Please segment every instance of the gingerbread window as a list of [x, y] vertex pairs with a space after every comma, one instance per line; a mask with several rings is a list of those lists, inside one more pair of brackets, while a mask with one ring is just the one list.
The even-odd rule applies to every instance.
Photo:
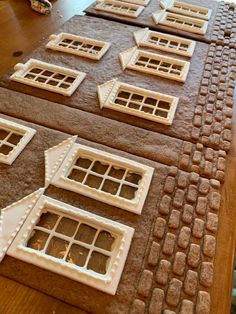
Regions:
[[68, 277], [103, 291], [110, 294], [115, 294], [130, 246], [134, 230], [127, 226], [69, 205], [43, 195], [34, 206], [10, 247], [8, 250], [8, 254], [14, 257]]
[[96, 10], [98, 10], [111, 13], [135, 18], [139, 16], [145, 7], [138, 5], [126, 2], [119, 1], [113, 0], [105, 0], [103, 1], [97, 1], [97, 3], [95, 7]]
[[32, 138], [36, 132], [35, 130], [30, 128], [8, 120], [1, 118], [0, 119], [0, 162], [11, 165], [18, 156], [29, 142]]
[[183, 82], [185, 81], [187, 76], [190, 64], [189, 62], [174, 58], [168, 57], [161, 55], [137, 49], [136, 47], [133, 47], [124, 52], [120, 53], [120, 58], [123, 69], [127, 69], [126, 68], [151, 74]]
[[92, 59], [97, 60], [101, 59], [104, 54], [106, 53], [110, 46], [110, 43], [89, 38], [78, 36], [71, 34], [65, 33], [61, 33], [57, 35], [51, 35], [50, 40], [46, 47], [54, 50], [74, 54], [78, 56], [84, 57]]
[[191, 40], [186, 39], [184, 38], [171, 35], [153, 31], [151, 31], [147, 28], [144, 28], [134, 32], [134, 37], [136, 42], [138, 46], [146, 47], [177, 54], [185, 56], [190, 57], [192, 56], [194, 51], [196, 42]]
[[111, 81], [107, 82], [102, 85], [98, 86], [98, 92], [100, 103], [101, 108], [107, 108], [146, 119], [165, 124], [171, 125], [173, 120], [178, 102], [178, 98], [171, 96], [159, 93], [127, 84], [119, 82], [116, 79]]
[[24, 64], [19, 63], [15, 67], [16, 72], [11, 76], [11, 80], [42, 89], [61, 94], [65, 96], [71, 96], [76, 89], [83, 80], [86, 75], [85, 73], [55, 65], [47, 63], [34, 59], [30, 59]]
[[209, 23], [205, 21], [200, 19], [193, 18], [178, 14], [176, 14], [162, 10], [152, 14], [155, 23], [158, 24], [167, 26], [193, 33], [204, 35], [206, 32], [208, 24]]
[[[47, 184], [51, 184], [61, 188], [70, 190], [98, 200], [138, 214], [140, 215], [148, 192], [154, 169], [134, 161], [96, 149], [86, 146], [78, 144], [72, 144], [70, 148], [66, 153], [64, 160], [56, 153], [63, 150], [63, 146], [59, 146], [46, 151], [46, 180]], [[64, 142], [65, 149], [68, 149], [68, 143]], [[58, 169], [54, 172], [55, 166], [56, 164]]]
[[190, 4], [178, 1], [172, 0], [165, 0], [160, 2], [160, 5], [165, 9], [172, 12], [184, 15], [201, 19], [205, 20], [209, 20], [211, 15], [211, 10], [207, 8], [200, 6]]

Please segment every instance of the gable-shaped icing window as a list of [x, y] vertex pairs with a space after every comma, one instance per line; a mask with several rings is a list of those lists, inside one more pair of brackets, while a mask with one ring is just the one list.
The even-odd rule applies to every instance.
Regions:
[[16, 72], [10, 77], [11, 80], [25, 84], [61, 94], [65, 96], [71, 96], [76, 89], [83, 80], [86, 75], [85, 73], [55, 65], [47, 63], [34, 59], [30, 59], [24, 64], [16, 64], [14, 68]]
[[136, 42], [138, 46], [148, 47], [155, 49], [160, 50], [185, 56], [190, 57], [192, 56], [194, 51], [196, 42], [194, 41], [175, 36], [158, 32], [152, 31], [151, 32], [148, 28], [144, 28], [134, 32], [134, 37]]
[[178, 1], [172, 0], [165, 0], [160, 2], [160, 5], [165, 9], [172, 12], [188, 16], [202, 19], [207, 20], [209, 20], [211, 15], [211, 10], [207, 8], [200, 6], [190, 4]]
[[138, 5], [126, 2], [119, 1], [113, 0], [105, 0], [103, 1], [97, 1], [97, 3], [95, 7], [96, 10], [105, 11], [103, 12], [108, 12], [124, 16], [132, 17], [134, 18], [138, 17], [145, 7]]
[[[51, 175], [55, 166], [61, 158], [57, 153], [57, 146], [46, 151], [46, 164], [48, 165], [46, 173], [46, 180], [47, 184], [51, 184], [61, 188], [70, 190], [98, 200], [121, 208], [135, 213], [140, 214], [148, 192], [154, 169], [140, 163], [96, 149], [86, 146], [78, 144], [73, 144], [63, 161], [55, 172]], [[49, 161], [54, 159], [54, 163]], [[58, 148], [63, 150], [63, 147]], [[65, 142], [65, 148], [67, 147]]]
[[157, 12], [152, 14], [155, 23], [158, 24], [167, 26], [171, 27], [185, 31], [202, 35], [206, 33], [208, 22], [199, 19], [187, 17], [182, 15], [176, 14], [162, 10], [162, 11]]
[[50, 40], [46, 47], [54, 50], [74, 54], [78, 56], [84, 57], [92, 59], [97, 60], [101, 59], [104, 54], [106, 53], [110, 46], [110, 43], [93, 39], [88, 38], [66, 33], [61, 33], [57, 35], [51, 35]]
[[111, 81], [107, 82], [102, 85], [98, 86], [98, 92], [101, 109], [102, 107], [109, 108], [118, 111], [150, 120], [164, 124], [171, 125], [173, 120], [178, 102], [178, 98], [171, 96], [144, 89], [131, 85], [119, 82], [116, 79]]
[[13, 242], [8, 250], [7, 254], [14, 257], [68, 277], [72, 279], [86, 284], [110, 294], [115, 294], [123, 269], [129, 249], [134, 231], [133, 228], [124, 225], [58, 201], [43, 195], [39, 199], [34, 206]]
[[29, 142], [32, 138], [36, 132], [35, 130], [17, 123], [6, 120], [7, 119], [0, 118], [0, 162], [11, 165], [18, 156]]
[[143, 72], [183, 82], [185, 81], [187, 76], [190, 64], [189, 62], [181, 60], [175, 58], [165, 57], [165, 56], [137, 49], [136, 47], [133, 47], [124, 52], [120, 53], [120, 58], [123, 69], [126, 68]]

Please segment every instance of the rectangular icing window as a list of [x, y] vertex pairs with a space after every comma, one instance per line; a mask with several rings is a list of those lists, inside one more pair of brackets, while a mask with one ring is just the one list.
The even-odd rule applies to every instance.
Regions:
[[[121, 83], [116, 80], [111, 81], [107, 82], [102, 85], [98, 86], [98, 92], [100, 103], [101, 108], [107, 108], [153, 121], [161, 123], [168, 125], [171, 125], [173, 120], [178, 102], [178, 98], [171, 96], [140, 88], [129, 84]], [[104, 95], [108, 95], [107, 97]]]
[[198, 34], [205, 34], [207, 29], [208, 23], [208, 22], [203, 20], [184, 16], [185, 15], [175, 14], [170, 12], [160, 11], [152, 14], [154, 20], [156, 24], [164, 25], [185, 31]]
[[120, 58], [123, 69], [127, 68], [130, 69], [139, 71], [175, 80], [182, 82], [186, 80], [190, 64], [189, 62], [174, 58], [166, 57], [165, 56], [137, 49], [138, 48], [134, 47], [124, 52], [120, 53]]
[[42, 89], [61, 94], [65, 96], [71, 96], [83, 80], [86, 75], [85, 73], [55, 65], [47, 63], [34, 59], [30, 59], [24, 64], [18, 63], [14, 68], [15, 72], [10, 78], [11, 80]]
[[17, 123], [9, 121], [5, 119], [0, 118], [0, 162], [5, 163], [11, 165], [13, 162], [25, 147], [32, 138], [36, 132], [36, 131], [28, 127], [26, 127]]
[[[135, 213], [140, 214], [148, 192], [154, 169], [147, 166], [125, 158], [111, 154], [86, 146], [78, 144], [74, 144], [70, 150], [62, 164], [51, 180], [51, 184], [66, 189], [71, 190], [106, 203], [116, 206]], [[53, 154], [49, 149], [48, 154]]]
[[184, 15], [201, 19], [205, 20], [209, 20], [211, 15], [211, 10], [205, 7], [194, 5], [178, 1], [172, 0], [163, 0], [165, 1], [161, 1], [160, 5], [165, 9], [174, 13], [176, 13]]
[[176, 54], [185, 56], [190, 57], [192, 56], [195, 48], [195, 41], [171, 35], [153, 31], [151, 31], [147, 28], [143, 29], [141, 29], [135, 32], [134, 33], [134, 37], [137, 44], [139, 46], [151, 48]]
[[134, 230], [127, 226], [66, 204], [45, 196], [41, 196], [34, 207], [17, 236], [10, 247], [8, 254], [15, 257], [34, 264], [96, 288], [110, 294], [115, 294], [123, 269], [132, 238]]
[[110, 43], [89, 38], [78, 36], [71, 34], [65, 33], [61, 33], [57, 35], [51, 35], [49, 43], [46, 46], [47, 48], [58, 51], [74, 54], [78, 56], [84, 57], [96, 60], [100, 60], [110, 47]]
[[96, 10], [112, 13], [124, 16], [132, 17], [135, 18], [139, 16], [145, 7], [138, 5], [126, 2], [113, 0], [105, 0], [103, 1], [98, 1], [95, 7]]

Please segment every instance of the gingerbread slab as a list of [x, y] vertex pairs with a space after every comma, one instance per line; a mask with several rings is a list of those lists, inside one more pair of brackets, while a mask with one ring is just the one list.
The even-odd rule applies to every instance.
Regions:
[[[132, 33], [142, 30], [138, 28], [100, 19], [88, 17], [75, 17], [65, 24], [61, 31], [93, 37], [103, 41], [112, 43], [110, 48], [100, 61], [96, 62], [65, 53], [47, 50], [44, 45], [35, 51], [31, 57], [60, 65], [66, 66], [87, 73], [87, 77], [70, 98], [66, 97], [10, 81], [8, 73], [1, 81], [2, 86], [56, 102], [62, 104], [61, 110], [66, 110], [66, 106], [75, 108], [120, 121], [153, 131], [163, 133], [170, 136], [193, 142], [202, 142], [206, 145], [218, 149], [228, 150], [230, 139], [229, 131], [232, 111], [232, 87], [234, 83], [233, 62], [235, 55], [234, 49], [226, 47], [197, 43], [191, 59], [180, 55], [154, 49], [149, 51], [160, 55], [178, 59], [191, 64], [184, 84], [180, 82], [129, 69], [122, 70], [119, 59], [120, 55], [136, 44]], [[111, 108], [106, 108], [98, 98], [97, 87], [106, 85], [110, 88], [108, 82], [117, 78], [119, 82], [124, 83], [148, 90], [171, 96], [179, 99], [171, 125], [149, 120], [128, 114], [122, 110], [116, 111]], [[203, 94], [209, 92], [209, 99], [210, 105], [206, 108], [200, 95], [198, 102], [199, 88]], [[213, 77], [209, 77], [209, 70], [214, 70]], [[34, 114], [30, 119], [33, 122], [36, 118]], [[194, 120], [198, 130], [192, 126]], [[111, 36], [110, 28], [115, 35]], [[208, 130], [203, 129], [206, 123]], [[81, 27], [78, 32], [78, 23]], [[218, 105], [216, 109], [216, 97]], [[50, 113], [50, 108], [46, 111]], [[211, 127], [216, 124], [215, 128]]]
[[[207, 2], [202, 0], [196, 1], [184, 0], [180, 2], [176, 1], [156, 1], [152, 0], [136, 18], [119, 15], [114, 12], [110, 12], [104, 8], [99, 8], [103, 2], [96, 2], [86, 9], [86, 14], [108, 19], [131, 25], [136, 25], [142, 27], [148, 27], [153, 30], [161, 31], [193, 39], [210, 43], [219, 40], [226, 45], [230, 43], [235, 46], [234, 31], [233, 26], [234, 25], [233, 18], [235, 10], [235, 6], [232, 4], [226, 4], [222, 2], [212, 1]], [[201, 11], [201, 9], [195, 9], [192, 11], [195, 16], [189, 16], [190, 10], [179, 11], [176, 3], [176, 10], [173, 4], [175, 2], [179, 4], [196, 5], [204, 8], [203, 11], [208, 11], [208, 17], [202, 18], [197, 12]], [[190, 25], [193, 21], [198, 23], [199, 22], [205, 24], [205, 30], [199, 31], [201, 27], [196, 28], [196, 30], [184, 28], [181, 22], [186, 20], [186, 24]], [[180, 17], [181, 21], [178, 23], [172, 22], [170, 25], [168, 19], [174, 20]], [[178, 5], [179, 8], [182, 5]]]
[[[197, 173], [189, 173], [180, 170], [176, 167], [171, 167], [98, 144], [80, 138], [78, 143], [129, 159], [155, 169], [144, 207], [141, 216], [70, 191], [50, 185], [45, 192], [46, 196], [108, 219], [112, 220], [135, 229], [129, 252], [116, 294], [112, 296], [83, 284], [37, 267], [35, 259], [30, 263], [24, 263], [12, 257], [6, 256], [0, 266], [0, 273], [79, 307], [88, 312], [97, 313], [108, 313], [112, 312], [135, 313], [139, 310], [153, 312], [157, 309], [179, 311], [186, 308], [192, 310], [209, 312], [211, 303], [210, 290], [212, 285], [213, 277], [216, 236], [218, 219], [218, 213], [220, 206], [219, 181], [201, 178]], [[0, 186], [1, 192], [5, 196], [1, 201], [1, 208], [11, 204], [12, 200], [19, 201], [23, 196], [44, 185], [44, 150], [65, 140], [69, 135], [55, 130], [18, 120], [16, 121], [37, 130], [36, 135], [18, 158], [22, 159], [20, 164], [15, 163], [8, 168], [8, 176], [0, 172], [1, 179], [8, 184]], [[22, 161], [28, 166], [22, 170]], [[13, 119], [2, 115], [4, 119]], [[27, 183], [28, 189], [24, 189]], [[11, 185], [11, 189], [6, 188]]]
[[[58, 110], [59, 104], [0, 88], [1, 102], [0, 107], [2, 111], [12, 116], [18, 117], [27, 121], [33, 120], [37, 124], [42, 125], [71, 134], [78, 134], [79, 137], [115, 148], [139, 156], [171, 166], [174, 165], [185, 171], [193, 171], [207, 178], [216, 178], [223, 182], [226, 165], [225, 161], [226, 155], [225, 151], [205, 147], [199, 143], [196, 144], [178, 139], [159, 133], [150, 131], [107, 118], [102, 117], [80, 110], [68, 107], [63, 107], [64, 110]], [[21, 107], [17, 106], [21, 102]]]

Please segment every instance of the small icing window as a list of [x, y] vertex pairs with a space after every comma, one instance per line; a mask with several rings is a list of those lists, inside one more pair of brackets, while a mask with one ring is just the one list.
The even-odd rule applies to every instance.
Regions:
[[46, 47], [51, 49], [53, 50], [60, 51], [77, 55], [78, 56], [84, 57], [92, 59], [97, 60], [101, 59], [104, 54], [106, 53], [110, 46], [110, 43], [105, 42], [83, 37], [70, 34], [66, 33], [61, 33], [57, 35], [52, 35], [50, 36], [50, 40]]
[[186, 17], [187, 16], [172, 13], [170, 12], [160, 11], [157, 13], [153, 13], [153, 18], [156, 24], [158, 24], [168, 26], [185, 31], [198, 34], [205, 34], [207, 29], [208, 23], [206, 21], [194, 18]]
[[148, 90], [140, 88], [127, 84], [121, 83], [116, 80], [112, 80], [102, 85], [98, 86], [98, 91], [100, 103], [101, 108], [105, 107], [139, 117], [168, 125], [172, 124], [174, 116], [178, 102], [178, 98], [171, 96], [162, 94]]
[[143, 11], [144, 7], [142, 6], [126, 2], [119, 1], [113, 0], [106, 0], [102, 1], [98, 1], [95, 7], [96, 10], [105, 11], [103, 12], [108, 12], [120, 15], [131, 17], [135, 18], [139, 16], [142, 11]]
[[172, 12], [188, 16], [206, 20], [209, 20], [211, 15], [211, 10], [207, 8], [177, 1], [173, 0], [163, 0], [165, 1], [161, 1], [160, 5], [165, 9]]
[[54, 92], [61, 94], [65, 96], [71, 96], [72, 94], [83, 80], [86, 75], [85, 73], [58, 66], [33, 59], [31, 59], [24, 64], [17, 64], [15, 67], [16, 72], [11, 76], [11, 80], [19, 82], [24, 84]]
[[[55, 200], [45, 196], [42, 196], [34, 207], [20, 231], [10, 247], [8, 254], [28, 262], [34, 263], [39, 266], [69, 277], [80, 282], [84, 283], [108, 293], [115, 294], [125, 262], [130, 245], [134, 230], [131, 228], [111, 220], [104, 218]], [[37, 259], [33, 258], [37, 255]]]
[[[59, 187], [77, 192], [115, 206], [140, 214], [148, 191], [154, 169], [142, 164], [92, 148], [78, 144], [74, 144], [68, 153], [67, 156], [51, 180], [51, 184]], [[56, 158], [53, 149], [46, 152], [47, 163], [50, 163], [50, 158]], [[50, 168], [46, 173], [50, 173]]]
[[192, 56], [194, 51], [195, 45], [195, 41], [190, 40], [175, 36], [148, 30], [150, 29], [146, 28], [134, 32], [134, 37], [136, 42], [138, 46], [149, 47], [158, 50], [160, 50], [172, 53], [190, 57]]
[[122, 65], [123, 69], [127, 68], [159, 76], [179, 81], [184, 82], [187, 76], [190, 64], [189, 62], [156, 54], [140, 50], [135, 47], [124, 52], [120, 53], [120, 58]]
[[0, 162], [8, 164], [12, 164], [13, 162], [25, 147], [32, 138], [34, 135], [36, 131], [32, 129], [4, 119], [0, 118]]

